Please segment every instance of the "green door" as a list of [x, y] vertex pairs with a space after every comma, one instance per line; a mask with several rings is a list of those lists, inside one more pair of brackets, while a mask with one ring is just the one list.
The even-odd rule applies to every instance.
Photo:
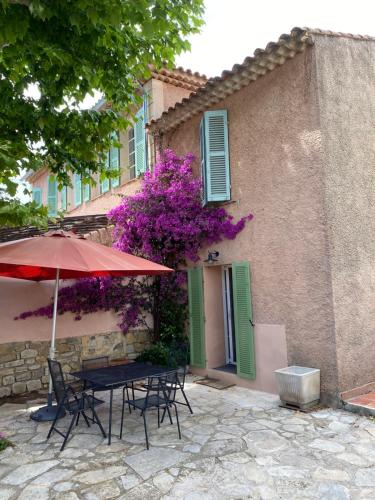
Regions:
[[191, 366], [202, 368], [206, 367], [205, 350], [204, 315], [203, 296], [203, 273], [201, 267], [188, 269], [188, 284], [189, 306], [189, 322], [190, 344], [190, 360]]
[[241, 377], [251, 379], [256, 379], [254, 339], [254, 332], [252, 322], [252, 315], [250, 275], [249, 262], [238, 262], [232, 264], [233, 288], [233, 305], [235, 326], [236, 342], [237, 368], [237, 374]]

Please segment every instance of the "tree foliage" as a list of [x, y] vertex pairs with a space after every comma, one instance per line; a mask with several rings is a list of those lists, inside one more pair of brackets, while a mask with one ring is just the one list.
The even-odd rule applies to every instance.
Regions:
[[[150, 64], [159, 69], [165, 62], [172, 64], [175, 55], [189, 48], [187, 37], [200, 28], [204, 0], [0, 0], [0, 184], [0, 204], [5, 214], [9, 196], [14, 197], [14, 180], [25, 170], [35, 170], [46, 164], [56, 176], [60, 185], [69, 183], [69, 172], [78, 172], [86, 178], [98, 171], [104, 176], [104, 157], [111, 144], [110, 132], [127, 127], [127, 119], [139, 97], [137, 93], [140, 83], [150, 76]], [[99, 91], [112, 106], [104, 112], [80, 109], [84, 98], [95, 91]], [[17, 203], [13, 202], [13, 215], [15, 216]]]
[[[201, 181], [194, 177], [192, 169], [193, 156], [189, 154], [181, 158], [177, 156], [171, 151], [166, 151], [154, 168], [153, 172], [146, 172], [139, 192], [132, 196], [124, 197], [119, 205], [110, 211], [109, 217], [114, 226], [115, 247], [122, 251], [150, 259], [173, 268], [176, 272], [162, 277], [126, 280], [116, 279], [93, 279], [81, 280], [74, 284], [61, 290], [58, 303], [58, 313], [73, 312], [78, 320], [81, 315], [97, 311], [113, 309], [119, 313], [119, 327], [126, 333], [131, 326], [148, 326], [153, 332], [154, 341], [173, 342], [183, 335], [186, 316], [187, 295], [185, 286], [187, 273], [181, 269], [189, 261], [199, 262], [199, 252], [208, 245], [227, 239], [234, 239], [244, 227], [247, 220], [253, 219], [251, 214], [234, 223], [233, 218], [223, 207], [209, 206], [202, 207], [201, 196]], [[18, 318], [23, 319], [33, 315], [52, 317], [52, 302], [44, 308], [21, 314]], [[147, 323], [147, 312], [153, 316], [152, 326]]]

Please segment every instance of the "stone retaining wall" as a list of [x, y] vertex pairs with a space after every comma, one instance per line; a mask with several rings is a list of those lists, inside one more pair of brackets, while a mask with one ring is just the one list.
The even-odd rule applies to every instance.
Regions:
[[[14, 394], [19, 394], [48, 387], [48, 374], [47, 359], [50, 343], [45, 341], [24, 341], [0, 344], [0, 398]], [[56, 358], [62, 363], [63, 371], [67, 374], [80, 368], [82, 359], [91, 358], [102, 355], [108, 355], [111, 360], [123, 358], [134, 359], [148, 344], [149, 335], [147, 331], [134, 330], [125, 335], [121, 332], [112, 332], [69, 338], [57, 339], [56, 346]]]

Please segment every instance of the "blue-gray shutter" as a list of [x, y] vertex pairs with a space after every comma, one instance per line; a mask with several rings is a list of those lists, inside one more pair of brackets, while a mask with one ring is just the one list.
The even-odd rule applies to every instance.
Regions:
[[[103, 179], [100, 184], [100, 190], [101, 194], [102, 194], [109, 191], [110, 187], [110, 181], [108, 177], [107, 177]], [[109, 150], [106, 154], [105, 163], [105, 169], [108, 170], [109, 168], [110, 154]]]
[[145, 128], [147, 108], [146, 100], [145, 98], [142, 106], [139, 110], [136, 115], [136, 123], [134, 124], [135, 140], [135, 168], [136, 176], [138, 176], [146, 171], [147, 160], [146, 145], [146, 139]]
[[202, 188], [202, 199], [203, 207], [207, 202], [207, 189], [206, 168], [206, 164], [205, 141], [205, 136], [204, 121], [204, 117], [200, 123], [200, 164], [201, 168]]
[[227, 110], [206, 111], [204, 117], [205, 149], [205, 167], [206, 185], [207, 201], [223, 201], [230, 200], [230, 181], [229, 158], [228, 131]]
[[32, 187], [32, 199], [36, 204], [38, 208], [42, 205], [42, 189], [38, 187], [34, 187], [33, 189]]
[[64, 211], [68, 210], [67, 209], [67, 186], [64, 186], [61, 191], [61, 209]]
[[76, 173], [74, 175], [74, 198], [75, 206], [81, 205], [82, 201], [82, 186], [81, 175]]
[[[112, 146], [110, 150], [110, 169], [113, 170], [118, 170], [120, 173], [120, 150], [118, 147]], [[116, 177], [111, 179], [111, 183], [112, 187], [118, 187], [120, 183], [120, 174]], [[112, 138], [117, 141], [119, 141], [119, 136], [118, 132], [116, 132], [112, 134]]]
[[56, 216], [57, 214], [57, 182], [54, 176], [49, 176], [48, 181], [48, 195], [47, 200], [48, 210], [48, 214], [52, 216]]

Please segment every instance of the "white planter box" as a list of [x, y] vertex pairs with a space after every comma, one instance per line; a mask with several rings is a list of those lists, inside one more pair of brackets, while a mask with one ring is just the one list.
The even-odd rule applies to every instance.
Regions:
[[279, 392], [280, 399], [283, 406], [295, 406], [302, 409], [313, 406], [318, 403], [320, 396], [320, 370], [313, 368], [297, 366], [291, 366], [281, 369], [275, 370], [275, 374]]

